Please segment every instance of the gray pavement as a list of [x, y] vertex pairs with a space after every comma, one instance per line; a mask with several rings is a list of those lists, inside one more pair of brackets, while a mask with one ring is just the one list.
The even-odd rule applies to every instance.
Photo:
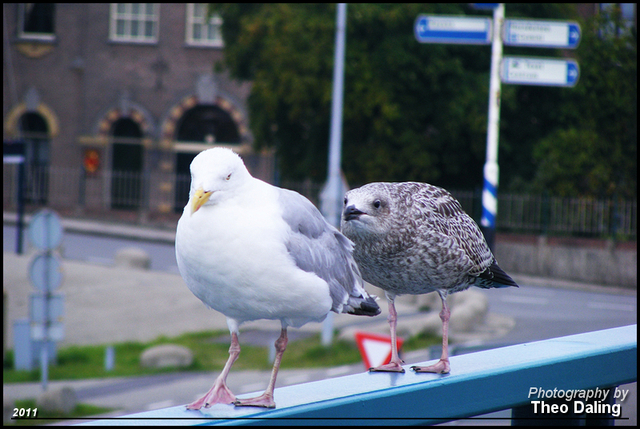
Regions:
[[[106, 344], [127, 341], [149, 341], [161, 335], [172, 337], [183, 333], [209, 330], [228, 330], [224, 316], [205, 307], [187, 288], [180, 276], [172, 273], [63, 260], [63, 284], [59, 291], [65, 295], [65, 337], [60, 346], [75, 344]], [[75, 390], [79, 401], [116, 409], [112, 415], [121, 415], [187, 403], [206, 392], [217, 373], [179, 373], [157, 376], [50, 382], [49, 387], [70, 386]], [[514, 318], [489, 312], [485, 296], [475, 289], [452, 295], [452, 314], [451, 339], [453, 344], [480, 346], [487, 343], [496, 343], [515, 327]], [[4, 251], [3, 256], [3, 282], [8, 301], [4, 316], [6, 321], [4, 336], [7, 347], [12, 347], [13, 341], [11, 329], [12, 320], [28, 317], [28, 299], [33, 290], [26, 273], [34, 252], [20, 256]], [[400, 335], [409, 336], [423, 329], [439, 330], [438, 303], [431, 312], [420, 312], [419, 308], [430, 302], [431, 294], [420, 297], [403, 297], [396, 302], [400, 316], [398, 330]], [[171, 241], [173, 236], [171, 231], [64, 219], [63, 226], [68, 229], [118, 236], [136, 237], [141, 240]], [[352, 338], [355, 330], [388, 334], [387, 306], [380, 290], [368, 286], [369, 291], [380, 296], [383, 314], [374, 318], [366, 318], [336, 314], [332, 322], [344, 338]], [[334, 368], [283, 370], [279, 374], [277, 387], [365, 371], [362, 363]], [[267, 385], [269, 371], [232, 371], [228, 379], [231, 389], [238, 394], [262, 391]], [[34, 397], [41, 393], [41, 383], [3, 384], [3, 397], [16, 399]], [[276, 337], [280, 327], [277, 321], [257, 321], [243, 325], [242, 331], [264, 331], [266, 336]], [[404, 358], [407, 363], [437, 358], [439, 348], [433, 357], [431, 351], [423, 350], [405, 354]], [[320, 332], [322, 324], [310, 323], [301, 328], [300, 332]], [[553, 284], [551, 280], [524, 278], [528, 283]], [[558, 282], [559, 287], [580, 287], [574, 283]], [[294, 340], [289, 347], [296, 347]]]

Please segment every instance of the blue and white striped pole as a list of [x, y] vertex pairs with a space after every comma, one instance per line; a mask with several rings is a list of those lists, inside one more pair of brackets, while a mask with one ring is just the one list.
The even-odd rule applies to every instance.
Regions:
[[482, 199], [483, 210], [482, 208], [481, 226], [486, 239], [493, 251], [496, 225], [497, 205], [497, 194], [499, 178], [498, 155], [498, 142], [500, 115], [500, 100], [501, 82], [499, 73], [503, 47], [501, 34], [504, 18], [504, 4], [500, 3], [494, 10], [493, 17], [493, 27], [492, 50], [490, 78], [488, 118], [487, 144], [486, 161], [484, 167], [484, 181]]

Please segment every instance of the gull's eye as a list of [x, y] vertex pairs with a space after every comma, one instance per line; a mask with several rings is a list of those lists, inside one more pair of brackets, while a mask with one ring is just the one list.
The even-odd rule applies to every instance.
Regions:
[[232, 174], [230, 173], [226, 176], [225, 180], [228, 180], [226, 181], [230, 180]]
[[379, 209], [381, 205], [381, 201], [379, 200], [375, 200], [373, 204], [374, 208]]
[[343, 202], [344, 204], [345, 205], [346, 205], [348, 200], [347, 201], [347, 197], [345, 197]]

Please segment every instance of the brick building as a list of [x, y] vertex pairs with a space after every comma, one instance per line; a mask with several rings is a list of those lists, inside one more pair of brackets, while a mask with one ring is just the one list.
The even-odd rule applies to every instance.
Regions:
[[[180, 212], [187, 199], [190, 160], [201, 150], [218, 145], [230, 146], [243, 156], [253, 174], [268, 181], [273, 177], [273, 161], [270, 155], [252, 153], [246, 105], [251, 84], [234, 81], [215, 67], [224, 54], [219, 17], [207, 18], [205, 5], [199, 4], [30, 4], [3, 4], [4, 23], [3, 48], [3, 141], [24, 141], [27, 203], [83, 211], [116, 209], [147, 214]], [[10, 210], [15, 203], [11, 182], [15, 180], [15, 166], [5, 164], [3, 168], [3, 209]]]

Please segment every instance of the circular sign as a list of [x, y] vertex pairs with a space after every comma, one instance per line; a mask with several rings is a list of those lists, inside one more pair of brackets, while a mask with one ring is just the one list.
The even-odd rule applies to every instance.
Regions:
[[49, 209], [41, 209], [32, 219], [29, 228], [29, 236], [34, 246], [43, 251], [51, 250], [57, 247], [61, 241], [63, 232], [59, 216], [56, 213]]
[[87, 149], [84, 153], [84, 157], [83, 164], [85, 169], [87, 173], [94, 173], [98, 170], [100, 163], [100, 156], [98, 151], [94, 149]]
[[62, 272], [60, 260], [57, 256], [48, 253], [44, 253], [34, 258], [29, 269], [30, 279], [36, 288], [43, 292], [49, 292], [55, 290], [60, 286], [62, 278]]

